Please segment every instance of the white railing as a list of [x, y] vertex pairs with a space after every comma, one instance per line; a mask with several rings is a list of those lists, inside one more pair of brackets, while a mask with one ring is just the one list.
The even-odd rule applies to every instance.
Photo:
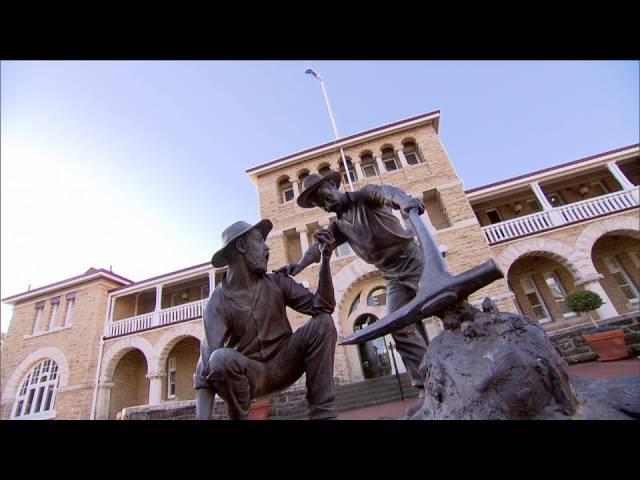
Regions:
[[164, 325], [177, 322], [184, 320], [198, 318], [196, 317], [201, 317], [205, 306], [208, 299], [205, 299], [165, 309], [159, 311], [159, 324]]
[[539, 212], [532, 214], [507, 221], [483, 227], [484, 234], [487, 240], [490, 244], [509, 239], [514, 238], [544, 230], [553, 227], [550, 217], [548, 212]]
[[483, 227], [481, 227], [489, 244], [516, 238], [566, 224], [575, 222], [614, 212], [639, 205], [638, 194], [639, 186], [634, 188], [620, 191], [558, 207], [549, 210], [536, 213]]
[[122, 335], [149, 328], [152, 326], [153, 318], [153, 312], [152, 312], [113, 322], [109, 325], [108, 332], [108, 337]]
[[109, 323], [107, 336], [110, 337], [128, 334], [158, 326], [165, 325], [195, 318], [202, 317], [204, 308], [208, 299], [205, 299], [161, 310], [157, 312], [151, 312], [117, 321]]
[[639, 205], [633, 195], [632, 190], [624, 190], [617, 192], [566, 205], [557, 208], [567, 223], [578, 221], [609, 213]]

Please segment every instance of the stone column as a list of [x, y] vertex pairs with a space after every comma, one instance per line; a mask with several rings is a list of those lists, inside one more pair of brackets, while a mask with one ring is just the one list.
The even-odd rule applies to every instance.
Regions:
[[111, 393], [114, 383], [110, 382], [101, 382], [98, 388], [96, 403], [95, 420], [107, 420], [109, 415], [110, 399]]
[[211, 296], [215, 288], [215, 272], [214, 270], [210, 270], [208, 275], [209, 283], [209, 297]]
[[405, 168], [410, 166], [407, 161], [403, 151], [400, 149], [395, 152], [400, 160], [401, 164], [402, 167]]
[[152, 318], [152, 325], [157, 326], [155, 325], [159, 325], [160, 317], [159, 318], [159, 313], [161, 309], [162, 289], [163, 285], [157, 285], [156, 288], [156, 299], [155, 306]]
[[588, 278], [576, 283], [576, 287], [580, 287], [582, 289], [591, 291], [598, 294], [602, 299], [604, 303], [596, 312], [601, 320], [602, 320], [618, 316], [619, 314], [614, 305], [606, 293], [599, 280], [604, 277], [600, 274], [594, 278]]
[[532, 182], [530, 186], [542, 207], [545, 212], [548, 212], [551, 223], [555, 226], [564, 225], [566, 222], [564, 218], [549, 202], [546, 196], [540, 187], [538, 182]]
[[149, 381], [149, 399], [148, 404], [153, 405], [162, 403], [162, 380], [167, 374], [163, 372], [151, 372], [145, 376]]
[[625, 190], [633, 188], [634, 186], [618, 166], [615, 161], [607, 162], [607, 167], [610, 172], [616, 179]]
[[379, 175], [381, 175], [386, 172], [386, 169], [383, 162], [382, 161], [381, 154], [375, 156], [375, 160], [378, 166], [379, 171]]
[[308, 250], [309, 246], [307, 231], [307, 227], [305, 224], [304, 226], [298, 227], [296, 228], [296, 232], [299, 234], [301, 246], [302, 256]]
[[361, 165], [361, 161], [360, 157], [356, 157], [356, 158], [352, 160], [352, 164], [353, 164], [356, 171], [356, 174], [358, 178], [358, 180], [364, 180], [365, 176], [362, 169]]
[[299, 184], [298, 180], [292, 180], [291, 183], [293, 188], [294, 198], [297, 198], [299, 195]]

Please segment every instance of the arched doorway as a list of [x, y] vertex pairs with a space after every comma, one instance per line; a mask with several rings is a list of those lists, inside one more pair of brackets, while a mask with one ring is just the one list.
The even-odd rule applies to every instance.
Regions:
[[591, 257], [596, 270], [604, 277], [599, 281], [617, 311], [621, 313], [636, 311], [640, 308], [640, 240], [621, 233], [609, 233], [599, 238], [593, 245], [591, 252]]
[[195, 399], [195, 391], [193, 387], [193, 377], [200, 354], [200, 341], [194, 337], [185, 337], [176, 343], [170, 351], [165, 361], [164, 370], [166, 377], [164, 377], [162, 398], [167, 402], [190, 400]]
[[578, 316], [566, 306], [565, 297], [576, 289], [575, 280], [567, 268], [542, 252], [522, 256], [512, 263], [507, 276], [509, 288], [516, 294], [516, 303], [522, 314], [542, 324], [555, 323]]
[[[380, 337], [357, 346], [358, 347], [363, 374], [365, 379], [373, 378], [388, 375], [392, 373], [391, 359], [389, 354], [385, 337]], [[375, 315], [366, 313], [358, 317], [354, 323], [353, 329], [356, 331], [366, 328], [376, 322], [378, 319]]]
[[144, 354], [139, 350], [134, 348], [122, 356], [115, 368], [113, 376], [113, 386], [111, 394], [109, 410], [109, 419], [116, 419], [117, 414], [124, 408], [132, 406], [145, 405], [148, 403], [149, 395], [149, 381], [146, 376], [148, 371], [148, 365]]

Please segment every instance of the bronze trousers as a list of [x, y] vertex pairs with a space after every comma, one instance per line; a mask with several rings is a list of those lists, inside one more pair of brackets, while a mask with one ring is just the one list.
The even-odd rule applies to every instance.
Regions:
[[210, 356], [208, 380], [214, 391], [223, 398], [227, 406], [228, 414], [231, 419], [244, 419], [248, 417], [251, 399], [260, 397], [286, 389], [306, 372], [306, 382], [309, 419], [322, 419], [333, 418], [337, 416], [334, 406], [335, 390], [333, 377], [335, 348], [337, 339], [337, 334], [331, 315], [322, 314], [311, 318], [308, 322], [292, 334], [284, 345], [272, 358], [265, 362], [253, 360], [233, 349], [223, 348], [214, 351]]

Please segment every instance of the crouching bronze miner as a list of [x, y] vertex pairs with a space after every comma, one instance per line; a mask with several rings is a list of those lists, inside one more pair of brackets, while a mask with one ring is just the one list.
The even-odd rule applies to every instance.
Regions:
[[[296, 202], [303, 208], [318, 207], [327, 212], [336, 213], [337, 217], [324, 232], [328, 232], [335, 240], [334, 248], [347, 241], [358, 257], [380, 269], [386, 282], [387, 296], [387, 310], [389, 314], [401, 308], [415, 297], [424, 264], [422, 253], [411, 232], [407, 231], [389, 209], [398, 209], [406, 216], [411, 209], [417, 209], [421, 215], [425, 211], [423, 202], [390, 185], [367, 185], [356, 191], [344, 193], [339, 191], [342, 176], [337, 172], [333, 171], [326, 175], [312, 174], [305, 178], [302, 191]], [[414, 387], [423, 390], [423, 381], [419, 372], [420, 364], [426, 352], [427, 345], [422, 333], [417, 329], [415, 323], [395, 329], [391, 333]], [[290, 264], [278, 270], [295, 276], [310, 264], [320, 261], [320, 248], [317, 242], [306, 251], [299, 262]], [[424, 395], [421, 391], [419, 403], [407, 413], [418, 408]]]
[[[329, 263], [335, 241], [329, 233], [319, 237], [322, 241], [320, 274], [317, 290], [314, 294], [283, 273], [266, 274], [269, 254], [265, 240], [272, 228], [270, 220], [263, 220], [254, 225], [241, 221], [233, 224], [222, 232], [223, 247], [212, 256], [213, 267], [229, 266], [207, 303], [203, 316], [204, 336], [201, 345], [201, 353], [194, 376], [194, 387], [196, 391], [196, 419], [211, 419], [214, 399], [217, 393], [225, 402], [230, 419], [248, 419], [251, 399], [286, 389], [305, 373], [309, 419], [328, 419], [337, 417], [334, 405], [335, 393], [333, 375], [337, 335], [331, 314], [336, 307]], [[294, 333], [286, 316], [286, 306], [313, 317]]]

